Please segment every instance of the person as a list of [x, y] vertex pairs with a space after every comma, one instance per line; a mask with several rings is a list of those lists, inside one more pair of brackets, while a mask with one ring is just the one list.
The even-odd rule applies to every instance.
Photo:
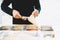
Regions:
[[[1, 9], [6, 13], [12, 16], [13, 16], [13, 24], [33, 24], [26, 19], [22, 18], [24, 16], [29, 17], [30, 15], [34, 15], [34, 17], [38, 16], [38, 13], [39, 11], [40, 12], [41, 8], [39, 0], [3, 0], [2, 4], [1, 5]], [[12, 2], [12, 8], [8, 7]], [[37, 10], [38, 10], [38, 12], [36, 11], [35, 12], [34, 8]], [[31, 13], [34, 12], [33, 14]]]

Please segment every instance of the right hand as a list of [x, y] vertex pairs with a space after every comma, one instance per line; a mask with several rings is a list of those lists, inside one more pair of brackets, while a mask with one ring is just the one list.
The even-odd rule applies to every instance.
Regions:
[[20, 14], [17, 10], [13, 10], [12, 15], [13, 13], [13, 17], [17, 19], [22, 18], [22, 16]]

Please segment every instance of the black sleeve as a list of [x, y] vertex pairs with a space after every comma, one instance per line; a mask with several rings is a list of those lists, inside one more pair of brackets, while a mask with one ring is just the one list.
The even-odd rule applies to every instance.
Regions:
[[12, 1], [13, 0], [3, 0], [2, 4], [1, 5], [1, 9], [6, 13], [7, 13], [12, 16], [12, 9], [8, 7]]
[[36, 9], [40, 12], [41, 8], [39, 0], [35, 0], [35, 4], [34, 4]]

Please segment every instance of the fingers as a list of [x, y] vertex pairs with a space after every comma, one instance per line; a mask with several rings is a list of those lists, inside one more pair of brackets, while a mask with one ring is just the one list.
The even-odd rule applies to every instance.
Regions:
[[27, 20], [29, 18], [23, 18], [23, 20]]
[[13, 18], [19, 19], [22, 17], [18, 15], [14, 15], [16, 16]]
[[38, 17], [38, 14], [36, 10], [33, 14], [35, 18], [37, 15]]
[[24, 20], [28, 20], [28, 17], [22, 16], [23, 21]]

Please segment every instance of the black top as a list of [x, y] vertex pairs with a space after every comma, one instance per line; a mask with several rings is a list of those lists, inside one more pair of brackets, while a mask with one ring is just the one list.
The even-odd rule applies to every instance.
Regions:
[[[2, 3], [1, 7], [3, 11], [5, 12], [12, 16], [12, 11], [13, 9], [18, 10], [22, 16], [30, 16], [34, 9], [34, 5], [36, 9], [38, 10], [40, 13], [41, 7], [40, 6], [39, 0], [4, 0]], [[21, 23], [21, 24], [31, 24], [28, 21], [24, 21], [22, 19], [15, 19], [15, 18], [13, 18], [13, 23], [15, 23], [15, 24], [20, 24]], [[8, 7], [12, 3], [12, 9]], [[21, 22], [20, 20], [22, 20]], [[24, 22], [22, 23], [22, 21]], [[19, 21], [18, 20], [19, 20]], [[28, 22], [28, 23], [27, 22]]]

